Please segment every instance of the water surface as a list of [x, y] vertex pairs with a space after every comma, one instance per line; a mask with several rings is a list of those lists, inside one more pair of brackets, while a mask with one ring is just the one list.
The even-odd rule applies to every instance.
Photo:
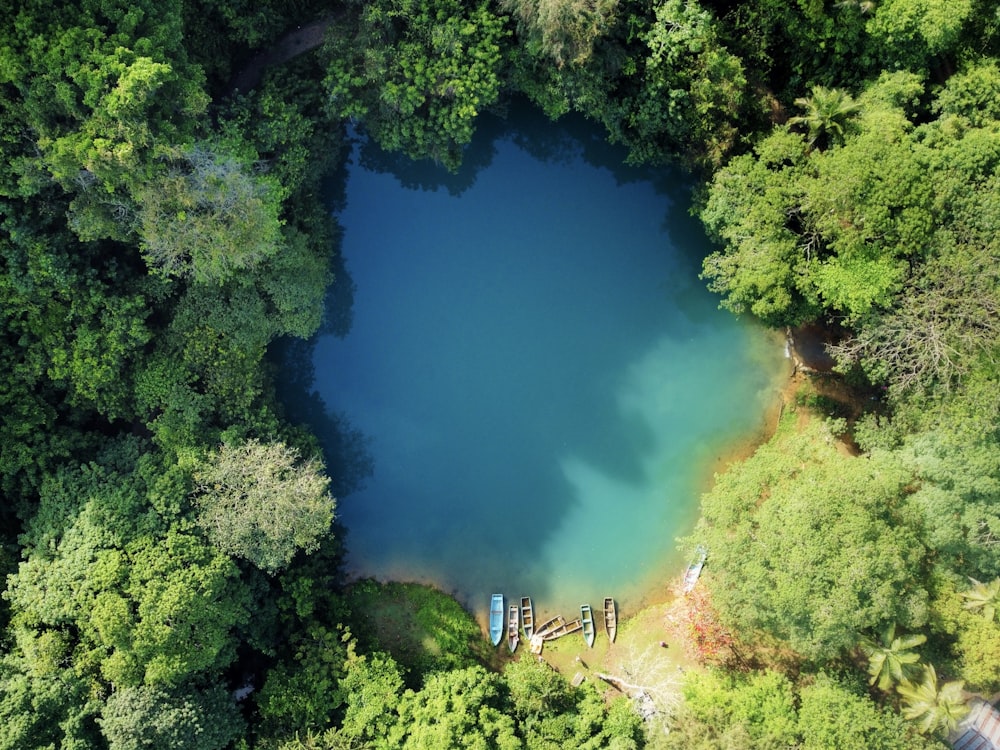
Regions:
[[719, 309], [697, 276], [708, 242], [688, 213], [690, 191], [681, 176], [665, 171], [643, 173], [618, 167], [623, 154], [604, 145], [598, 133], [579, 123], [556, 125], [522, 111], [504, 122], [487, 122], [471, 151], [468, 170], [452, 178], [431, 165], [407, 163], [366, 146], [348, 170], [342, 251], [354, 284], [352, 328], [346, 336], [321, 335], [312, 349], [313, 385], [328, 414], [364, 434], [374, 471], [361, 489], [339, 499], [338, 517], [348, 528], [349, 567], [354, 574], [436, 583], [482, 613], [493, 590], [511, 597], [531, 595], [540, 614], [572, 611], [612, 594], [627, 607], [663, 579], [680, 573], [675, 538], [690, 531], [707, 466], [726, 446], [759, 428], [782, 362], [780, 342]]

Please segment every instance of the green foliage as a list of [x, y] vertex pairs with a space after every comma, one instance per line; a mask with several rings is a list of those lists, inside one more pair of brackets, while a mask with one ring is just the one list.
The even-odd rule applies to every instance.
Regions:
[[916, 683], [904, 681], [897, 688], [904, 701], [902, 713], [906, 719], [914, 722], [921, 733], [930, 734], [939, 732], [944, 734], [955, 729], [958, 723], [969, 711], [963, 691], [964, 683], [959, 680], [940, 684], [934, 666], [929, 664], [925, 669], [921, 680]]
[[435, 673], [429, 676], [420, 692], [408, 691], [403, 693], [397, 709], [398, 719], [383, 742], [375, 747], [396, 748], [403, 750], [436, 750], [443, 747], [477, 749], [514, 750], [522, 745], [516, 736], [514, 721], [503, 713], [503, 698], [500, 678], [480, 667], [471, 667], [466, 669]]
[[301, 462], [297, 451], [281, 443], [266, 443], [250, 440], [238, 445], [224, 445], [209, 456], [205, 463], [195, 474], [196, 485], [194, 497], [198, 522], [214, 545], [231, 556], [248, 560], [260, 569], [272, 574], [288, 565], [298, 551], [309, 553], [317, 549], [322, 536], [328, 533], [332, 522], [334, 502], [328, 491], [330, 481], [319, 462], [312, 460]]
[[821, 673], [812, 685], [804, 686], [799, 692], [799, 730], [803, 739], [802, 750], [828, 750], [833, 747], [839, 750], [897, 750], [943, 748], [943, 744], [919, 736], [895, 713], [885, 708], [881, 709], [867, 697], [851, 691], [843, 684]]
[[[815, 88], [812, 99], [804, 100], [811, 112], [796, 121], [808, 125], [811, 142], [828, 146], [824, 151], [804, 151], [786, 134], [775, 132], [756, 146], [755, 155], [738, 158], [714, 176], [701, 217], [711, 233], [726, 245], [705, 260], [704, 274], [713, 289], [725, 295], [723, 304], [736, 312], [750, 311], [771, 325], [794, 325], [816, 317], [823, 308], [854, 321], [876, 310], [890, 306], [914, 265], [932, 252], [931, 232], [942, 213], [935, 201], [927, 161], [915, 140], [907, 112], [906, 95], [913, 96], [914, 77], [901, 74], [880, 78], [855, 103], [841, 92]], [[843, 119], [860, 111], [850, 128], [844, 129]]]
[[926, 593], [921, 580], [926, 553], [915, 517], [904, 497], [910, 475], [887, 456], [848, 458], [839, 453], [818, 424], [803, 438], [769, 442], [749, 459], [718, 478], [715, 488], [703, 498], [703, 516], [693, 536], [711, 549], [712, 565], [707, 581], [722, 619], [747, 640], [754, 631], [764, 631], [783, 640], [809, 662], [827, 660], [854, 646], [857, 632], [873, 629], [894, 620], [909, 628], [920, 627], [926, 620]]
[[722, 305], [737, 314], [750, 313], [772, 326], [789, 325], [816, 318], [821, 308], [817, 292], [805, 283], [815, 265], [812, 255], [804, 251], [788, 217], [798, 215], [801, 196], [797, 184], [805, 174], [805, 149], [800, 139], [790, 133], [778, 131], [765, 138], [757, 147], [754, 154], [736, 157], [713, 177], [700, 217], [712, 237], [725, 245], [725, 250], [711, 253], [704, 261], [703, 278], [708, 279], [711, 290], [724, 295]]
[[684, 692], [685, 702], [671, 722], [670, 733], [664, 747], [672, 749], [686, 747], [698, 749], [750, 747], [776, 750], [794, 745], [798, 739], [793, 687], [786, 677], [774, 672], [754, 673], [747, 678], [728, 676], [722, 673], [691, 673], [685, 682]]
[[748, 747], [779, 750], [792, 747], [813, 750], [942, 750], [944, 745], [919, 735], [894, 712], [878, 706], [863, 694], [853, 691], [844, 683], [822, 673], [808, 677], [797, 687], [788, 678], [773, 672], [754, 672], [747, 675], [727, 675], [714, 673], [689, 675], [684, 688], [685, 701], [671, 720], [670, 733], [657, 746], [672, 750], [740, 750]]
[[110, 750], [140, 750], [151, 747], [178, 750], [220, 750], [230, 744], [244, 727], [235, 704], [224, 688], [217, 687], [206, 690], [168, 690], [161, 687], [136, 686], [118, 690], [109, 697], [99, 723]]
[[493, 14], [487, 2], [466, 5], [458, 0], [384, 0], [364, 5], [354, 20], [355, 28], [337, 27], [323, 51], [328, 61], [324, 85], [328, 92], [330, 111], [339, 117], [359, 117], [376, 141], [386, 150], [399, 150], [414, 159], [431, 158], [454, 170], [461, 162], [461, 148], [471, 140], [477, 114], [495, 102], [499, 94], [505, 19]]
[[947, 55], [955, 50], [964, 27], [974, 12], [975, 4], [970, 0], [960, 0], [956, 2], [936, 0], [885, 0], [875, 4], [875, 11], [866, 24], [866, 29], [872, 40], [873, 53], [878, 54], [884, 69], [901, 68], [916, 70], [929, 66], [937, 56]]
[[346, 664], [346, 673], [340, 685], [346, 699], [346, 711], [342, 726], [343, 733], [366, 743], [381, 741], [388, 735], [397, 719], [397, 712], [403, 688], [402, 674], [392, 658], [376, 652], [369, 656], [357, 656], [348, 660]]
[[926, 635], [920, 634], [896, 635], [896, 625], [891, 623], [881, 634], [878, 641], [867, 638], [862, 639], [860, 647], [869, 660], [870, 685], [878, 684], [880, 690], [886, 691], [895, 683], [914, 678], [920, 671], [919, 663], [920, 655], [911, 649], [926, 642]]
[[618, 0], [543, 0], [539, 2], [527, 2], [523, 0], [503, 0], [500, 4], [504, 10], [514, 15], [518, 22], [518, 33], [522, 44], [551, 59], [559, 69], [565, 64], [582, 65], [593, 55], [595, 46], [600, 38], [610, 27], [619, 5]]
[[726, 49], [720, 40], [716, 21], [711, 12], [692, 0], [668, 0], [656, 6], [654, 22], [642, 38], [648, 49], [639, 91], [625, 106], [626, 110], [617, 122], [604, 119], [612, 138], [628, 145], [632, 162], [661, 162], [682, 153], [690, 160], [717, 166], [734, 144], [737, 130], [735, 123], [745, 95], [746, 81], [741, 61]]
[[983, 583], [971, 578], [972, 587], [967, 591], [961, 593], [962, 597], [967, 600], [964, 604], [965, 608], [974, 611], [979, 611], [987, 621], [994, 621], [996, 614], [997, 606], [1000, 601], [1000, 577], [987, 583]]
[[808, 148], [821, 147], [828, 141], [835, 144], [843, 145], [845, 130], [845, 123], [858, 113], [860, 106], [844, 91], [817, 86], [813, 88], [811, 96], [796, 99], [794, 104], [806, 111], [804, 115], [789, 118], [788, 124], [792, 126], [801, 124], [806, 126], [808, 134]]
[[383, 585], [369, 579], [353, 584], [346, 594], [347, 605], [352, 613], [352, 628], [364, 652], [387, 652], [408, 674], [408, 684], [416, 687], [429, 672], [470, 667], [477, 663], [488, 663], [492, 654], [475, 619], [452, 598], [429, 586], [391, 582]]
[[932, 605], [932, 626], [942, 642], [948, 645], [948, 650], [943, 656], [955, 659], [941, 665], [979, 691], [991, 695], [1000, 685], [1000, 623], [984, 617], [982, 613], [973, 611], [968, 607], [969, 601], [950, 582], [938, 586]]
[[28, 658], [56, 631], [67, 635], [61, 646], [79, 675], [121, 687], [132, 685], [176, 685], [196, 675], [214, 675], [235, 659], [234, 629], [248, 620], [247, 599], [233, 563], [191, 534], [173, 527], [154, 509], [159, 503], [155, 496], [166, 487], [162, 481], [151, 487], [143, 475], [154, 467], [130, 465], [127, 451], [115, 457], [125, 465], [92, 465], [62, 472], [45, 486], [38, 515], [25, 536], [26, 558], [9, 581], [5, 597], [10, 601], [18, 652]]
[[248, 166], [220, 149], [198, 146], [174, 149], [162, 155], [164, 166], [161, 173], [137, 190], [139, 205], [137, 220], [141, 249], [150, 265], [168, 275], [192, 278], [201, 283], [219, 283], [254, 268], [281, 250], [279, 210], [281, 194], [279, 185], [263, 176], [252, 174]]

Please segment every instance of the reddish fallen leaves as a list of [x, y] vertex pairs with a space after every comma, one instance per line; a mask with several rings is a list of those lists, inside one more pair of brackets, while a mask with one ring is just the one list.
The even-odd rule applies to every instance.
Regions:
[[703, 665], [721, 667], [730, 666], [736, 661], [735, 644], [732, 634], [719, 621], [715, 610], [704, 588], [698, 585], [691, 591], [678, 596], [667, 615], [667, 629], [684, 647], [689, 656]]

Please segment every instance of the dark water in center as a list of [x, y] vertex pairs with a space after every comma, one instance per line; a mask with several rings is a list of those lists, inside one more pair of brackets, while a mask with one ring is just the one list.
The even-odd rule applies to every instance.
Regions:
[[759, 428], [782, 364], [780, 341], [722, 311], [697, 276], [708, 242], [689, 214], [689, 186], [674, 172], [621, 169], [622, 153], [603, 144], [600, 133], [581, 123], [555, 124], [521, 110], [504, 122], [487, 120], [469, 154], [470, 168], [453, 178], [430, 165], [407, 163], [367, 147], [349, 167], [342, 250], [354, 284], [353, 325], [347, 337], [321, 335], [312, 353], [316, 389], [330, 415], [364, 434], [374, 471], [363, 488], [339, 499], [338, 516], [348, 529], [349, 566], [356, 575], [435, 582], [481, 613], [491, 592], [532, 596], [539, 613], [571, 612], [612, 594], [627, 606], [660, 581], [680, 573], [675, 538], [691, 529], [707, 466], [726, 446]]

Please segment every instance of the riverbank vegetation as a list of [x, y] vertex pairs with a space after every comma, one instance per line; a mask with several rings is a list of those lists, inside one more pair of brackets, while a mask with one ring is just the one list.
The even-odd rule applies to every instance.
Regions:
[[[0, 748], [695, 747], [934, 748], [961, 717], [970, 695], [1000, 690], [1000, 368], [1000, 203], [1000, 26], [995, 2], [890, 0], [834, 3], [684, 0], [423, 0], [244, 2], [233, 0], [0, 1], [0, 318], [4, 377], [0, 389], [0, 573]], [[501, 112], [513, 96], [524, 96], [552, 117], [576, 113], [599, 123], [634, 163], [680, 163], [700, 179], [696, 210], [718, 247], [704, 262], [704, 278], [727, 308], [779, 328], [813, 322], [839, 332], [832, 350], [862, 412], [799, 429], [786, 418], [771, 441], [718, 479], [690, 541], [711, 548], [703, 585], [732, 659], [713, 652], [711, 671], [691, 673], [668, 733], [646, 734], [627, 700], [606, 703], [589, 682], [579, 689], [528, 658], [497, 672], [475, 641], [475, 626], [457, 608], [393, 587], [344, 587], [333, 492], [355, 480], [323, 461], [318, 439], [277, 400], [268, 353], [278, 340], [343, 329], [349, 316], [351, 281], [338, 264], [336, 222], [322, 198], [344, 157], [348, 122], [388, 149], [456, 168], [482, 112]], [[326, 35], [281, 64], [240, 77], [289, 32], [319, 22]], [[419, 643], [364, 621], [366, 610], [423, 629]], [[836, 449], [845, 430], [861, 455]]]

